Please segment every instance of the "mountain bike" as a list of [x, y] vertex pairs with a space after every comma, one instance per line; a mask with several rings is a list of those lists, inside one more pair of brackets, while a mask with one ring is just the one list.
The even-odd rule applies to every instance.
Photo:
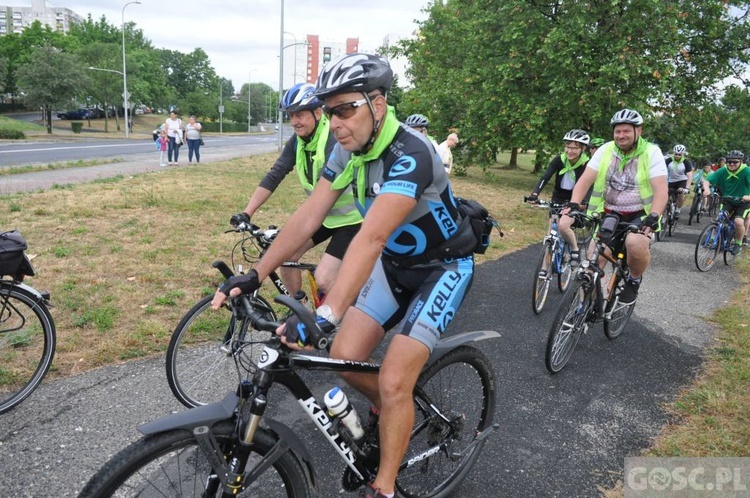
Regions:
[[39, 291], [23, 283], [24, 277], [36, 275], [32, 265], [24, 251], [28, 248], [26, 243], [17, 231], [0, 233], [0, 414], [13, 409], [31, 394], [43, 380], [53, 361], [56, 342], [55, 324], [48, 308], [51, 304], [49, 291]]
[[734, 240], [735, 228], [733, 219], [729, 216], [729, 212], [724, 207], [725, 202], [741, 203], [741, 198], [733, 197], [721, 197], [721, 201], [717, 218], [702, 230], [696, 242], [695, 251], [695, 262], [698, 269], [703, 272], [709, 271], [714, 265], [718, 256], [719, 251], [723, 251], [723, 258], [725, 265], [729, 265], [736, 257], [731, 251]]
[[[559, 213], [566, 206], [562, 204], [552, 204], [543, 200], [537, 200], [535, 206], [543, 208], [549, 208], [551, 227], [549, 233], [544, 237], [542, 254], [535, 270], [532, 291], [532, 308], [535, 314], [540, 314], [546, 302], [552, 278], [556, 275], [558, 288], [562, 293], [567, 289], [573, 272], [570, 260], [570, 248], [568, 243], [558, 232]], [[590, 234], [579, 237], [579, 248], [585, 258], [585, 249], [590, 239]], [[524, 202], [529, 202], [525, 196]]]
[[[624, 242], [628, 234], [639, 231], [641, 227], [625, 222], [619, 222], [614, 233], [613, 246], [623, 248], [613, 256], [607, 244], [603, 241], [598, 233], [595, 239], [595, 250], [590, 258], [582, 261], [570, 287], [564, 294], [548, 335], [545, 358], [545, 364], [548, 371], [553, 374], [559, 372], [569, 360], [581, 336], [585, 334], [593, 324], [602, 322], [606, 338], [613, 339], [619, 337], [624, 330], [635, 307], [635, 303], [623, 305], [619, 303], [619, 297], [629, 273]], [[587, 218], [589, 223], [596, 223], [599, 228], [602, 220], [597, 215], [590, 217], [580, 212], [572, 212], [574, 216]]]
[[677, 223], [676, 212], [677, 207], [676, 204], [678, 194], [690, 192], [686, 189], [679, 188], [677, 189], [670, 188], [668, 191], [668, 200], [663, 217], [664, 225], [666, 225], [667, 233], [670, 237], [673, 235], [675, 227]]
[[[241, 334], [247, 336], [255, 333], [246, 320], [237, 318], [231, 309], [230, 300], [221, 310], [212, 310], [211, 305], [213, 294], [201, 299], [184, 315], [173, 332], [166, 354], [166, 372], [169, 386], [176, 398], [186, 407], [194, 407], [219, 401], [226, 391], [236, 384], [235, 357], [237, 352], [232, 350], [231, 345], [233, 338]], [[252, 224], [242, 223], [235, 228], [224, 233], [238, 233], [242, 236], [232, 249], [231, 262], [233, 270], [223, 262], [215, 262], [214, 266], [227, 278], [245, 271], [244, 263], [249, 263], [248, 268], [264, 255], [279, 232], [275, 226], [264, 229]], [[313, 310], [320, 305], [320, 297], [314, 277], [315, 264], [296, 262], [285, 262], [282, 266], [306, 271], [311, 296], [307, 299]], [[254, 309], [263, 311], [267, 319], [276, 321], [276, 313], [273, 307], [260, 293], [260, 289], [249, 296]], [[276, 272], [272, 272], [269, 279], [280, 294], [290, 295]], [[242, 354], [260, 356], [262, 348], [246, 346]]]
[[[280, 323], [267, 320], [266, 310], [255, 310], [248, 296], [239, 296], [230, 308], [238, 321], [248, 322], [253, 329], [268, 332], [269, 338], [235, 336], [229, 344], [235, 361], [251, 363], [237, 367], [239, 383], [236, 392], [230, 392], [220, 402], [187, 410], [138, 427], [145, 436], [113, 456], [89, 481], [80, 497], [139, 496], [209, 496], [308, 497], [317, 486], [317, 479], [311, 457], [303, 441], [317, 431], [332, 445], [345, 464], [342, 485], [346, 491], [354, 491], [375, 476], [380, 461], [376, 423], [357, 441], [338, 419], [330, 417], [310, 390], [303, 374], [309, 371], [361, 372], [378, 373], [381, 366], [375, 363], [346, 361], [294, 352], [285, 347], [274, 333]], [[413, 393], [416, 416], [407, 453], [400, 466], [396, 484], [400, 497], [442, 497], [451, 494], [465, 477], [479, 456], [485, 442], [498, 426], [493, 423], [495, 407], [495, 379], [489, 360], [471, 343], [499, 337], [496, 332], [481, 331], [462, 333], [439, 341], [422, 372]], [[267, 406], [278, 397], [268, 395], [275, 385], [282, 385], [292, 394], [318, 431], [291, 428], [265, 414]], [[317, 330], [313, 316], [302, 304], [287, 296], [277, 296], [276, 301], [289, 307], [311, 332], [312, 343], [319, 349], [327, 346], [330, 338]], [[265, 349], [257, 361], [245, 355], [244, 348], [262, 343]]]

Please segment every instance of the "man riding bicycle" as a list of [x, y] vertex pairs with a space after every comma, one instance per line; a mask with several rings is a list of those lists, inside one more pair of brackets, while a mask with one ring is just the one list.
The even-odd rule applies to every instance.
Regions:
[[746, 232], [745, 227], [745, 221], [750, 211], [750, 168], [743, 163], [744, 155], [741, 150], [732, 150], [726, 156], [726, 166], [708, 175], [704, 180], [704, 197], [709, 195], [709, 185], [713, 185], [719, 188], [723, 196], [732, 197], [742, 200], [736, 203], [725, 199], [725, 205], [730, 217], [734, 220], [735, 232], [735, 240], [730, 250], [733, 255], [737, 255], [741, 250], [743, 238]]
[[678, 220], [680, 216], [681, 208], [684, 204], [685, 192], [691, 183], [694, 168], [692, 162], [686, 159], [687, 151], [684, 145], [678, 144], [674, 146], [672, 157], [667, 159], [666, 163], [668, 174], [668, 190], [677, 190], [676, 205], [674, 219]]
[[[589, 212], [603, 212], [604, 218], [601, 225], [600, 233], [610, 230], [609, 240], [616, 240], [618, 234], [614, 231], [620, 222], [641, 225], [641, 231], [627, 234], [625, 241], [627, 262], [630, 272], [620, 297], [620, 304], [630, 304], [636, 301], [643, 274], [649, 265], [651, 233], [659, 229], [661, 214], [664, 210], [668, 199], [667, 186], [667, 173], [663, 155], [659, 148], [642, 138], [643, 117], [634, 110], [622, 109], [613, 116], [610, 122], [613, 128], [613, 141], [603, 145], [590, 160], [585, 171], [575, 186], [571, 198], [571, 209], [578, 209], [586, 194], [593, 184], [593, 190], [589, 204]], [[620, 249], [612, 247], [613, 252]]]
[[[280, 109], [288, 113], [295, 134], [287, 141], [281, 154], [254, 192], [243, 212], [233, 215], [230, 222], [234, 227], [243, 222], [248, 223], [257, 211], [271, 196], [282, 180], [296, 168], [298, 178], [305, 192], [310, 195], [335, 145], [328, 120], [320, 108], [323, 104], [314, 94], [314, 84], [300, 83], [288, 90], [279, 105]], [[362, 217], [354, 205], [352, 189], [347, 188], [327, 215], [322, 225], [298, 251], [289, 257], [289, 261], [298, 261], [307, 251], [327, 240], [331, 239], [315, 271], [316, 282], [321, 292], [327, 293], [335, 279], [345, 252], [361, 225]], [[278, 272], [289, 294], [293, 295], [302, 288], [301, 272], [297, 269], [281, 267]]]
[[[555, 204], [563, 204], [569, 202], [574, 186], [585, 170], [589, 157], [585, 152], [590, 140], [588, 133], [579, 129], [573, 129], [566, 133], [563, 139], [565, 145], [564, 153], [554, 157], [537, 185], [527, 198], [527, 202], [534, 202], [538, 200], [538, 195], [550, 179], [555, 175], [554, 186], [551, 202]], [[577, 264], [580, 260], [578, 242], [572, 226], [573, 219], [568, 217], [559, 221], [558, 228], [560, 234], [570, 246], [571, 263]], [[550, 217], [550, 228], [552, 220]], [[554, 213], [550, 212], [550, 216]]]
[[[324, 305], [316, 309], [318, 328], [328, 334], [339, 328], [330, 353], [333, 358], [365, 362], [390, 329], [397, 329], [384, 356], [380, 375], [347, 373], [345, 380], [366, 395], [379, 410], [380, 462], [375, 480], [366, 487], [365, 497], [393, 497], [396, 476], [408, 445], [414, 419], [413, 391], [418, 377], [435, 344], [458, 310], [472, 282], [474, 265], [472, 251], [477, 239], [472, 234], [466, 239], [468, 223], [459, 228], [460, 219], [445, 169], [426, 136], [398, 122], [393, 107], [388, 106], [387, 95], [394, 77], [387, 59], [374, 55], [355, 53], [342, 56], [326, 64], [318, 78], [315, 95], [325, 100], [324, 111], [330, 118], [331, 128], [338, 142], [320, 179], [308, 200], [292, 215], [268, 252], [247, 275], [230, 278], [216, 293], [212, 304], [217, 309], [227, 297], [249, 292], [309, 238], [342, 193], [354, 186], [356, 207], [365, 215], [362, 227], [352, 241]], [[294, 315], [279, 329], [285, 343], [296, 349], [309, 340], [309, 333]], [[471, 249], [459, 243], [470, 239]], [[450, 247], [452, 256], [446, 257], [445, 247]]]

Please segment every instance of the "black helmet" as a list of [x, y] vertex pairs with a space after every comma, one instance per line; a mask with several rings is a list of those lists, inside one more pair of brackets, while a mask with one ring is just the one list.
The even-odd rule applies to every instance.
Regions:
[[726, 160], [735, 159], [743, 160], [744, 158], [744, 154], [742, 151], [738, 150], [730, 150], [726, 155]]
[[413, 114], [408, 117], [405, 121], [406, 125], [413, 128], [415, 127], [426, 128], [429, 126], [429, 121], [424, 115], [420, 114]]
[[615, 126], [619, 124], [630, 124], [637, 127], [643, 125], [643, 119], [641, 115], [636, 111], [629, 109], [623, 109], [615, 113], [610, 122], [611, 126]]
[[329, 62], [322, 70], [318, 78], [315, 92], [315, 96], [322, 100], [336, 94], [348, 92], [358, 92], [367, 93], [379, 89], [386, 93], [391, 87], [393, 80], [393, 72], [387, 60], [383, 56], [359, 53], [352, 53], [343, 55]]

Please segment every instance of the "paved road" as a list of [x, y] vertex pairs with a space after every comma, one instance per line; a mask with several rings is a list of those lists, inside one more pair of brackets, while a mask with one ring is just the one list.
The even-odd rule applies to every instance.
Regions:
[[[85, 182], [122, 175], [129, 175], [164, 169], [159, 166], [159, 156], [150, 140], [146, 142], [129, 143], [122, 141], [116, 143], [110, 154], [105, 148], [99, 146], [109, 147], [109, 143], [99, 143], [92, 145], [84, 145], [72, 143], [54, 144], [46, 143], [41, 145], [29, 143], [10, 145], [6, 144], [0, 150], [0, 168], [4, 164], [2, 160], [3, 154], [19, 157], [18, 150], [44, 149], [68, 149], [72, 147], [89, 147], [84, 149], [100, 157], [109, 155], [110, 158], [119, 156], [120, 162], [82, 167], [40, 171], [29, 173], [0, 176], [0, 195], [42, 189], [48, 189], [54, 186]], [[201, 148], [201, 162], [206, 163], [231, 159], [251, 155], [277, 151], [277, 135], [260, 135], [248, 137], [236, 137], [226, 136], [206, 138], [206, 146]], [[180, 155], [180, 167], [187, 165], [187, 149], [183, 148]], [[124, 148], [126, 152], [116, 153]], [[6, 166], [18, 164], [9, 162]], [[131, 147], [140, 152], [135, 153]]]
[[[698, 228], [681, 227], [676, 237], [655, 245], [653, 264], [646, 278], [635, 312], [626, 332], [617, 341], [608, 342], [598, 325], [580, 342], [568, 366], [557, 376], [548, 375], [543, 364], [545, 340], [559, 295], [555, 290], [542, 316], [535, 316], [530, 309], [531, 273], [539, 251], [538, 245], [480, 266], [474, 286], [452, 328], [454, 332], [492, 329], [502, 333], [502, 339], [481, 343], [494, 365], [497, 378], [498, 402], [496, 416], [501, 430], [490, 439], [479, 461], [456, 495], [463, 497], [507, 496], [568, 497], [599, 497], [597, 486], [610, 487], [621, 475], [625, 458], [645, 448], [667, 420], [661, 408], [683, 386], [690, 382], [702, 359], [702, 351], [711, 341], [712, 329], [704, 319], [716, 308], [725, 304], [736, 281], [733, 269], [720, 265], [707, 274], [698, 273], [692, 262], [692, 247]], [[0, 496], [75, 496], [94, 471], [115, 452], [138, 437], [134, 426], [180, 408], [167, 388], [161, 356], [114, 366], [52, 382], [46, 382], [17, 409], [0, 417], [0, 448], [4, 472], [0, 473]], [[295, 429], [311, 447], [322, 484], [321, 496], [351, 496], [338, 493], [343, 465], [294, 404], [282, 396], [272, 400], [280, 419]], [[312, 378], [322, 391], [339, 382], [335, 378], [320, 373]], [[701, 300], [694, 299], [695, 289], [701, 289]]]

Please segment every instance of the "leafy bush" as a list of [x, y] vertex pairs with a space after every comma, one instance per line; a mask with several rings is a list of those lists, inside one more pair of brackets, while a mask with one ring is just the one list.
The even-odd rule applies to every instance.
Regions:
[[23, 131], [19, 130], [7, 129], [0, 128], [0, 139], [25, 139], [26, 137]]
[[79, 121], [72, 121], [71, 123], [71, 127], [73, 132], [78, 134], [81, 133], [83, 126], [84, 123]]

